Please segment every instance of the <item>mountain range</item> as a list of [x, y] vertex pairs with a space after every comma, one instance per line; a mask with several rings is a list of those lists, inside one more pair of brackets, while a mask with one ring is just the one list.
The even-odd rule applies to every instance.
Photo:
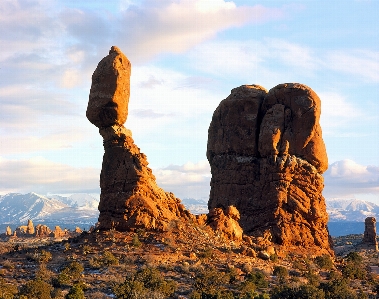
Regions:
[[[0, 224], [7, 225], [11, 224], [16, 225], [25, 224], [28, 219], [32, 219], [35, 223], [49, 223], [69, 227], [75, 225], [88, 227], [96, 223], [99, 213], [97, 209], [99, 200], [90, 194], [74, 194], [70, 196], [53, 195], [45, 196], [32, 192], [27, 194], [11, 193], [0, 196]], [[331, 199], [326, 201], [327, 205], [327, 211], [329, 215], [329, 222], [364, 222], [365, 218], [369, 216], [379, 217], [379, 206], [374, 203], [357, 199]], [[187, 198], [182, 200], [183, 204], [194, 214], [208, 213], [207, 200], [199, 199]]]

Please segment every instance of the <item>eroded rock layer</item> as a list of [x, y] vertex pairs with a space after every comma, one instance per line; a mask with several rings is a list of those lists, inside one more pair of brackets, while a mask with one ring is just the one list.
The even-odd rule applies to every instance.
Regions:
[[293, 245], [305, 247], [317, 246], [328, 250], [331, 246], [327, 226], [327, 217], [325, 201], [322, 195], [323, 185], [322, 173], [327, 169], [328, 161], [319, 123], [320, 111], [320, 101], [317, 95], [307, 86], [300, 84], [281, 84], [267, 92], [263, 87], [255, 85], [246, 85], [233, 89], [229, 97], [222, 101], [215, 111], [209, 129], [207, 155], [212, 174], [209, 209], [220, 208], [224, 209], [229, 206], [234, 205], [240, 213], [240, 224], [246, 234], [254, 236], [270, 236], [272, 242], [283, 245]]
[[98, 127], [103, 140], [105, 150], [100, 178], [101, 193], [99, 207], [99, 229], [115, 229], [121, 231], [131, 230], [139, 227], [149, 229], [166, 230], [171, 221], [190, 217], [189, 213], [175, 196], [171, 193], [166, 192], [157, 186], [154, 175], [148, 165], [146, 157], [134, 143], [131, 132], [123, 126], [127, 117], [130, 81], [130, 64], [128, 60], [117, 47], [112, 47], [108, 56], [102, 59], [98, 65], [92, 77], [92, 83], [87, 111], [87, 118]]

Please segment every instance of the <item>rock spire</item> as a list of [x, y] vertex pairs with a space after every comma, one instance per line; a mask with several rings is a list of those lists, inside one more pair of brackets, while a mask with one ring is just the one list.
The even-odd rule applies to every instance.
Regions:
[[99, 127], [100, 134], [103, 138], [104, 152], [100, 181], [101, 193], [99, 207], [99, 229], [109, 229], [113, 228], [122, 231], [131, 230], [139, 227], [149, 229], [165, 230], [171, 221], [189, 217], [189, 213], [180, 202], [172, 193], [166, 192], [157, 186], [154, 175], [148, 165], [147, 158], [134, 143], [131, 131], [123, 126], [127, 118], [130, 89], [130, 82], [131, 66], [129, 61], [126, 57], [117, 47], [113, 46], [106, 57], [100, 61], [92, 77], [92, 83], [86, 115], [90, 122]]
[[365, 228], [364, 235], [362, 243], [362, 245], [364, 245], [377, 251], [378, 251], [378, 244], [376, 236], [376, 221], [375, 217], [367, 217], [365, 220]]
[[210, 164], [212, 173], [210, 197], [208, 205], [210, 210], [217, 208], [224, 209], [232, 205], [236, 207], [240, 213], [239, 223], [246, 234], [258, 237], [264, 236], [272, 242], [286, 246], [294, 245], [307, 248], [314, 247], [329, 251], [331, 245], [327, 227], [328, 217], [322, 191], [324, 187], [322, 173], [328, 168], [328, 161], [319, 121], [321, 110], [320, 100], [314, 91], [303, 84], [288, 83], [279, 85], [269, 90], [257, 85], [244, 85], [232, 90], [230, 95], [220, 103], [214, 113], [208, 132], [207, 158]]

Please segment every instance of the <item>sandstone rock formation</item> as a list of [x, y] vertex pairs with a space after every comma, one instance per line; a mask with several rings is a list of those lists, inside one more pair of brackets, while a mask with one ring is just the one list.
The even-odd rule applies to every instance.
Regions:
[[29, 219], [27, 224], [27, 228], [26, 233], [31, 235], [35, 233], [35, 230], [34, 225], [32, 221], [32, 220]]
[[44, 237], [49, 237], [52, 232], [48, 226], [40, 224], [38, 224], [35, 228], [35, 236], [37, 237], [46, 238]]
[[235, 206], [241, 214], [240, 224], [246, 234], [256, 237], [264, 237], [272, 242], [286, 246], [293, 245], [307, 248], [312, 247], [329, 250], [331, 245], [327, 228], [327, 217], [325, 201], [322, 195], [323, 185], [322, 173], [327, 169], [328, 162], [319, 122], [321, 105], [318, 96], [308, 87], [301, 84], [289, 83], [279, 85], [268, 91], [259, 85], [246, 85], [233, 89], [228, 97], [220, 103], [213, 115], [208, 134], [207, 158], [211, 166], [212, 175], [210, 197], [208, 205], [209, 209], [219, 208], [224, 209], [231, 205]]
[[51, 232], [50, 236], [54, 237], [55, 238], [61, 238], [67, 235], [67, 231], [65, 229], [64, 231], [59, 227], [61, 226], [55, 226], [55, 228], [53, 232]]
[[12, 235], [12, 231], [9, 225], [8, 227], [7, 225], [6, 229], [6, 233], [5, 231], [6, 236], [11, 236]]
[[154, 175], [148, 165], [146, 157], [134, 143], [131, 132], [123, 126], [127, 117], [129, 94], [130, 63], [117, 47], [112, 47], [108, 55], [100, 61], [92, 77], [92, 83], [87, 110], [87, 118], [98, 127], [103, 140], [105, 150], [100, 178], [101, 193], [99, 207], [99, 229], [109, 229], [113, 228], [122, 231], [138, 228], [165, 230], [171, 220], [183, 219], [191, 216], [178, 199], [171, 193], [166, 192], [157, 186]]
[[131, 64], [124, 54], [117, 47], [113, 46], [110, 50], [108, 55], [100, 61], [92, 77], [92, 82], [86, 115], [90, 122], [99, 128], [104, 127], [109, 127], [117, 124], [121, 125], [125, 123], [128, 113], [128, 106], [130, 91], [130, 86]]
[[209, 211], [207, 223], [211, 228], [218, 232], [227, 239], [237, 240], [238, 241], [242, 240], [243, 231], [238, 222], [240, 218], [240, 214], [238, 210], [233, 206], [228, 206], [225, 210], [221, 208], [215, 208]]
[[364, 245], [369, 248], [374, 249], [377, 251], [378, 249], [378, 244], [376, 236], [376, 221], [375, 217], [367, 217], [365, 220], [365, 228], [364, 235], [362, 243], [362, 245]]

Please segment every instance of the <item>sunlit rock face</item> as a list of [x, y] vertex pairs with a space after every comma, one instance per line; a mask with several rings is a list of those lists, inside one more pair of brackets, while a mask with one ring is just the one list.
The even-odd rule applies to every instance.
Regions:
[[211, 167], [212, 175], [210, 197], [208, 205], [209, 209], [220, 208], [224, 209], [233, 204], [241, 214], [239, 222], [245, 233], [254, 236], [264, 236], [276, 244], [319, 248], [329, 250], [331, 245], [327, 227], [328, 217], [322, 191], [324, 187], [322, 173], [327, 169], [328, 163], [326, 151], [319, 122], [321, 110], [320, 100], [313, 90], [304, 85], [295, 83], [279, 84], [269, 91], [259, 85], [246, 85], [233, 89], [228, 97], [220, 103], [214, 113], [208, 133], [207, 157]]
[[116, 47], [112, 47], [108, 55], [100, 61], [92, 77], [92, 83], [87, 110], [87, 118], [98, 127], [100, 134], [103, 138], [104, 152], [100, 182], [101, 191], [99, 207], [99, 229], [114, 229], [122, 231], [131, 230], [139, 227], [149, 229], [166, 230], [171, 220], [186, 219], [191, 216], [174, 194], [166, 192], [157, 186], [154, 175], [148, 165], [147, 158], [134, 143], [131, 132], [123, 126], [127, 118], [128, 108], [131, 66], [129, 61], [123, 53]]

